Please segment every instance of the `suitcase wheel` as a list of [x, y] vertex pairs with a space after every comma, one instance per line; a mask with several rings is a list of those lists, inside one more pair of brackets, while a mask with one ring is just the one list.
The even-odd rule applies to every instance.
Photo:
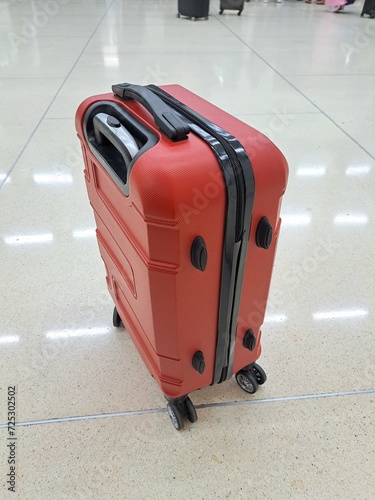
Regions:
[[187, 397], [185, 403], [186, 411], [187, 415], [187, 419], [192, 423], [196, 422], [198, 418], [197, 415], [194, 405], [190, 399], [191, 398]]
[[256, 363], [254, 363], [251, 367], [256, 378], [258, 385], [262, 385], [266, 382], [267, 378], [266, 374], [262, 367]]
[[219, 15], [222, 15], [223, 13], [223, 9], [222, 9], [219, 11]]
[[180, 18], [180, 13], [177, 13], [176, 16], [176, 18]]
[[181, 431], [184, 427], [184, 419], [186, 419], [192, 423], [196, 422], [198, 418], [194, 405], [191, 400], [188, 396], [184, 396], [176, 399], [170, 398], [166, 398], [168, 401], [167, 406], [167, 410], [172, 423], [176, 430]]
[[121, 318], [118, 312], [116, 307], [114, 307], [113, 314], [113, 326], [115, 327], [119, 327], [123, 325]]
[[253, 394], [257, 391], [258, 387], [258, 384], [256, 376], [252, 369], [243, 369], [236, 373], [235, 377], [238, 384], [244, 391], [248, 393]]
[[168, 403], [167, 406], [167, 410], [170, 418], [173, 425], [178, 431], [182, 430], [184, 426], [183, 421], [182, 415], [180, 411], [178, 406], [170, 403]]

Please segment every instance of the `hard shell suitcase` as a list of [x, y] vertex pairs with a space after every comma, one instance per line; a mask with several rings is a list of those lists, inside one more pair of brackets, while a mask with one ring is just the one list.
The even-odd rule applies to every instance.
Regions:
[[267, 379], [264, 371], [255, 363], [261, 354], [261, 326], [263, 322], [280, 225], [279, 213], [288, 173], [287, 161], [273, 143], [259, 132], [180, 86], [173, 85], [162, 87], [119, 84], [112, 87], [114, 93], [87, 98], [79, 107], [76, 116], [76, 128], [82, 147], [85, 167], [84, 172], [89, 198], [94, 211], [98, 244], [105, 265], [107, 286], [115, 304], [113, 322], [116, 327], [123, 322], [146, 365], [168, 400], [167, 408], [173, 424], [179, 431], [183, 426], [183, 418], [196, 421], [196, 412], [188, 394], [197, 389], [227, 380], [235, 374], [237, 382], [246, 392], [253, 393]]
[[374, 19], [375, 15], [375, 0], [365, 0], [365, 2], [360, 16], [363, 17], [366, 13], [366, 15], [370, 16], [371, 19]]
[[220, 0], [220, 9], [219, 14], [222, 14], [224, 10], [238, 10], [238, 15], [242, 15], [241, 14], [244, 8], [244, 4], [245, 0]]
[[209, 0], [178, 0], [178, 10], [177, 17], [183, 16], [190, 18], [193, 22], [198, 18], [204, 18], [208, 21], [209, 11]]

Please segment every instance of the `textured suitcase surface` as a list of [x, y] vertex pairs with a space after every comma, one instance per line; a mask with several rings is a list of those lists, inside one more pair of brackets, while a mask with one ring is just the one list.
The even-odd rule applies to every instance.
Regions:
[[[95, 96], [84, 101], [77, 111], [76, 126], [84, 155], [86, 185], [95, 216], [99, 249], [105, 265], [107, 284], [119, 314], [145, 363], [166, 396], [177, 403], [190, 392], [218, 381], [218, 356], [230, 358], [223, 380], [259, 359], [261, 351], [260, 338], [280, 225], [279, 210], [287, 179], [287, 164], [279, 150], [262, 134], [180, 86], [165, 86], [167, 92], [237, 138], [245, 149], [251, 162], [253, 188], [249, 229], [241, 238], [246, 242], [247, 250], [240, 279], [240, 297], [235, 318], [226, 319], [233, 322], [235, 336], [223, 339], [225, 354], [219, 350], [218, 332], [221, 312], [226, 305], [223, 301], [223, 290], [227, 285], [223, 275], [223, 264], [227, 259], [224, 242], [228, 231], [227, 214], [227, 187], [217, 156], [210, 145], [192, 131], [186, 139], [174, 143], [160, 132], [149, 112], [140, 104], [132, 100], [125, 101], [111, 94]], [[118, 118], [137, 139], [141, 150], [132, 160], [124, 177], [111, 171], [112, 156], [107, 157], [96, 143], [91, 129], [94, 115], [103, 111]], [[201, 237], [208, 257], [203, 271], [192, 264], [192, 244]], [[249, 392], [254, 392], [246, 374], [238, 383]], [[273, 232], [272, 240], [262, 224], [266, 217]], [[268, 250], [258, 244], [262, 237], [270, 244]], [[257, 372], [258, 383], [265, 381], [262, 373]], [[184, 411], [190, 416], [185, 403]]]

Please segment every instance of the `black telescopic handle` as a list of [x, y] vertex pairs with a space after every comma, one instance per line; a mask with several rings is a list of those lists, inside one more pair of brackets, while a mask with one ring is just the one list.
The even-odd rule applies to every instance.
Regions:
[[186, 139], [188, 134], [190, 131], [188, 124], [167, 104], [163, 101], [150, 90], [143, 86], [126, 83], [112, 85], [112, 90], [115, 95], [125, 100], [133, 99], [141, 104], [150, 112], [154, 119], [155, 123], [164, 134], [173, 141], [180, 141]]

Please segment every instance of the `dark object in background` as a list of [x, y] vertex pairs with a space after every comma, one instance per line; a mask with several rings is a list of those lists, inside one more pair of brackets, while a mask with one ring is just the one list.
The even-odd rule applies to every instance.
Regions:
[[177, 17], [183, 16], [190, 18], [193, 22], [198, 18], [203, 18], [208, 21], [209, 9], [209, 0], [178, 0], [178, 10]]
[[365, 2], [360, 16], [363, 17], [364, 15], [365, 14], [369, 16], [370, 16], [371, 20], [375, 18], [375, 0], [366, 0]]
[[219, 14], [221, 15], [222, 14], [224, 10], [238, 10], [238, 15], [241, 15], [242, 12], [244, 7], [244, 1], [246, 0], [220, 0], [220, 9]]

